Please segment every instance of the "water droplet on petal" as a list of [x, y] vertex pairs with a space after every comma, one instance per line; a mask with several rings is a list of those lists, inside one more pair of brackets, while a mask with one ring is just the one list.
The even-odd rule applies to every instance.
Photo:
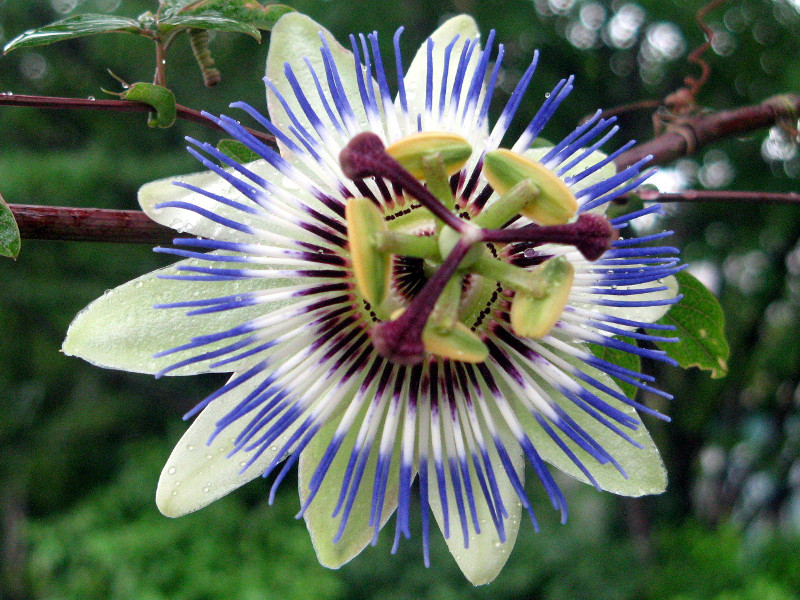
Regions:
[[176, 470], [176, 468], [174, 467], [170, 467], [168, 470], [168, 474], [172, 475], [175, 474]]

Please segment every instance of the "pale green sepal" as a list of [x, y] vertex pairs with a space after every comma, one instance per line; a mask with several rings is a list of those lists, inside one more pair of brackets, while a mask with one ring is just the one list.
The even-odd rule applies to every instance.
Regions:
[[[464, 548], [464, 537], [451, 480], [447, 468], [448, 527], [450, 534], [445, 540], [450, 551], [466, 578], [475, 586], [487, 584], [495, 579], [507, 561], [516, 540], [521, 520], [522, 507], [519, 498], [510, 481], [499, 458], [490, 447], [490, 457], [498, 488], [508, 515], [504, 522], [505, 542], [501, 542], [484, 496], [480, 487], [471, 460], [469, 465], [474, 497], [481, 533], [475, 533], [468, 505], [465, 500], [469, 529], [469, 548]], [[520, 445], [498, 418], [494, 421], [500, 429], [503, 442], [519, 478], [523, 482], [525, 460]], [[439, 493], [438, 478], [434, 475], [430, 477], [429, 505], [440, 529], [444, 533], [444, 518]], [[484, 432], [485, 439], [492, 439]]]
[[[204, 315], [186, 316], [187, 308], [154, 309], [153, 305], [217, 297], [287, 285], [287, 280], [259, 279], [219, 282], [161, 280], [157, 275], [173, 275], [178, 273], [176, 266], [184, 265], [228, 267], [230, 263], [217, 263], [187, 259], [172, 266], [149, 273], [106, 292], [79, 313], [69, 327], [62, 349], [66, 355], [80, 357], [97, 366], [128, 371], [153, 374], [168, 366], [197, 353], [191, 350], [155, 359], [154, 354], [188, 342], [192, 337], [220, 332], [277, 308], [277, 304], [262, 305]], [[185, 375], [210, 372], [208, 360], [178, 369], [170, 374]], [[236, 363], [216, 370], [229, 373], [236, 369]], [[205, 346], [204, 350], [228, 344], [231, 340], [224, 340], [214, 345]]]
[[[300, 13], [289, 13], [280, 18], [272, 30], [266, 66], [266, 76], [275, 86], [302, 125], [310, 132], [314, 130], [295, 96], [294, 91], [284, 73], [285, 63], [289, 64], [302, 90], [306, 91], [306, 98], [329, 132], [335, 132], [335, 127], [331, 122], [316, 91], [316, 85], [304, 59], [308, 59], [321, 82], [326, 80], [326, 73], [320, 49], [322, 45], [319, 33], [326, 39], [341, 80], [344, 92], [355, 114], [359, 130], [371, 130], [359, 93], [353, 53], [339, 44], [328, 30], [307, 16]], [[286, 133], [294, 126], [287, 113], [273, 92], [267, 87], [267, 102], [271, 123]], [[279, 142], [282, 156], [296, 166], [300, 166], [300, 160]], [[333, 107], [333, 101], [328, 92], [327, 102]], [[377, 90], [377, 85], [372, 81], [373, 88]]]
[[[432, 55], [433, 63], [433, 85], [434, 111], [436, 111], [441, 88], [445, 62], [445, 49], [458, 34], [459, 38], [451, 53], [449, 63], [447, 89], [451, 91], [464, 42], [481, 36], [473, 17], [466, 15], [459, 15], [448, 20], [429, 36], [434, 42]], [[426, 78], [427, 66], [427, 40], [425, 40], [417, 52], [404, 77], [404, 83], [408, 105], [409, 116], [415, 128], [417, 115], [425, 115]], [[464, 78], [465, 84], [462, 89], [462, 99], [468, 92], [471, 80], [478, 61], [479, 46], [473, 53]], [[395, 103], [399, 111], [401, 106], [398, 98]], [[423, 116], [423, 126], [428, 126]], [[446, 101], [449, 105], [449, 96]]]
[[[343, 536], [336, 544], [333, 540], [338, 531], [341, 519], [341, 510], [337, 517], [331, 516], [339, 498], [344, 475], [359, 428], [352, 427], [342, 444], [341, 448], [331, 464], [318, 492], [303, 515], [320, 564], [331, 569], [337, 569], [358, 555], [373, 539], [374, 529], [368, 525], [370, 514], [378, 451], [374, 444], [364, 471], [360, 486], [353, 504]], [[309, 498], [309, 485], [322, 457], [330, 444], [338, 424], [338, 419], [325, 424], [300, 455], [298, 470], [298, 484], [301, 506]], [[399, 435], [389, 472], [384, 505], [380, 522], [382, 527], [397, 507], [399, 487]], [[374, 439], [379, 440], [383, 430], [382, 426]], [[358, 417], [355, 422], [360, 423], [362, 419]]]
[[249, 422], [247, 417], [232, 424], [216, 437], [211, 444], [206, 444], [216, 428], [216, 423], [236, 407], [243, 398], [264, 381], [258, 375], [216, 399], [197, 416], [173, 450], [162, 471], [156, 493], [156, 503], [160, 511], [167, 517], [178, 517], [198, 510], [262, 474], [275, 457], [277, 451], [303, 420], [298, 419], [275, 444], [267, 448], [244, 472], [240, 472], [253, 453], [241, 451], [230, 457], [226, 456], [234, 449], [233, 441]]
[[[592, 416], [581, 409], [538, 376], [534, 367], [526, 365], [526, 369], [541, 386], [546, 394], [556, 403], [603, 448], [620, 464], [627, 474], [626, 480], [612, 464], [600, 465], [597, 461], [562, 434], [562, 438], [593, 476], [601, 489], [620, 495], [635, 497], [645, 495], [662, 493], [666, 488], [667, 480], [665, 466], [653, 441], [642, 422], [635, 430], [619, 425], [620, 429], [644, 448], [637, 448], [606, 427]], [[568, 474], [585, 483], [590, 483], [586, 477], [567, 455], [558, 447], [519, 401], [515, 400], [518, 416], [526, 432], [543, 459]], [[602, 384], [616, 391], [621, 391], [617, 384], [606, 374], [572, 357], [549, 348], [556, 354]], [[639, 420], [639, 416], [632, 407], [592, 387], [591, 392], [613, 407]]]
[[[182, 182], [241, 203], [253, 208], [253, 203], [242, 195], [230, 184], [211, 170], [179, 176], [171, 177], [147, 183], [139, 189], [138, 200], [141, 207], [150, 218], [181, 233], [223, 241], [242, 242], [259, 242], [253, 236], [219, 224], [195, 212], [182, 208], [155, 208], [159, 203], [180, 201], [191, 203], [220, 216], [241, 223], [288, 235], [294, 235], [294, 230], [281, 231], [274, 221], [259, 218], [218, 202], [196, 192], [177, 186], [174, 182]], [[283, 177], [263, 159], [243, 165], [259, 177], [279, 183]]]

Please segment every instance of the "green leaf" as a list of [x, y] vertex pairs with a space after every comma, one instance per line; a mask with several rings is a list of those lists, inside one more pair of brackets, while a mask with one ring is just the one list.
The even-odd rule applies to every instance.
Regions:
[[244, 164], [255, 161], [262, 158], [242, 143], [233, 139], [221, 139], [217, 145], [217, 149], [228, 157], [233, 159], [239, 163]]
[[1, 196], [0, 198], [0, 256], [12, 258], [16, 258], [20, 251], [21, 244], [20, 233], [16, 222], [12, 212]]
[[176, 103], [174, 95], [171, 91], [164, 87], [149, 83], [139, 82], [132, 85], [124, 92], [120, 95], [121, 99], [143, 102], [151, 106], [155, 109], [155, 113], [150, 113], [148, 120], [148, 126], [152, 127], [167, 128], [171, 126], [176, 120]]
[[[641, 361], [638, 355], [614, 348], [592, 344], [588, 344], [593, 355], [598, 358], [638, 373], [641, 372]], [[612, 378], [620, 387], [628, 398], [635, 399], [638, 388], [631, 384], [612, 377]]]
[[[641, 197], [633, 191], [623, 196], [612, 201], [609, 205], [606, 212], [606, 217], [612, 219], [620, 217], [644, 208], [644, 203]], [[641, 186], [644, 187], [653, 187], [651, 186]]]
[[186, 28], [221, 31], [247, 34], [259, 41], [261, 40], [261, 35], [259, 29], [238, 19], [225, 17], [216, 13], [206, 13], [197, 15], [185, 14], [181, 14], [160, 20], [158, 24], [158, 28], [161, 33], [166, 33], [178, 28]]
[[290, 12], [294, 12], [293, 8], [280, 4], [270, 4], [263, 6], [258, 2], [251, 0], [200, 0], [188, 3], [177, 0], [182, 6], [180, 10], [184, 14], [202, 14], [213, 11], [225, 17], [248, 24], [259, 29], [270, 30], [281, 16]]
[[139, 34], [143, 31], [138, 22], [129, 18], [98, 14], [82, 14], [55, 22], [40, 28], [29, 30], [12, 39], [4, 48], [4, 54], [19, 48], [45, 45], [64, 40], [102, 33], [128, 33]]
[[681, 342], [671, 343], [656, 344], [684, 368], [695, 367], [710, 371], [712, 378], [721, 378], [727, 374], [728, 366], [729, 348], [724, 332], [724, 315], [718, 300], [693, 276], [685, 272], [681, 272], [676, 275], [679, 285], [679, 291], [683, 296], [682, 300], [671, 308], [668, 313], [657, 322], [663, 324], [674, 325]]

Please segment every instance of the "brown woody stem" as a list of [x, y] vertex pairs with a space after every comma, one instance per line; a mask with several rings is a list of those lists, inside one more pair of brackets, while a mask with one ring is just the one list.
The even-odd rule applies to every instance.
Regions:
[[619, 171], [650, 155], [654, 155], [651, 164], [667, 164], [680, 157], [691, 154], [707, 144], [717, 140], [744, 134], [777, 124], [782, 120], [796, 118], [800, 108], [800, 95], [789, 94], [770, 98], [759, 104], [726, 111], [721, 111], [683, 120], [668, 132], [633, 148], [617, 157], [615, 164]]
[[717, 191], [691, 190], [675, 193], [662, 193], [656, 190], [644, 189], [635, 192], [643, 201], [665, 203], [708, 203], [712, 202], [721, 203], [746, 204], [800, 204], [800, 193], [793, 192], [783, 193], [753, 192], [731, 191]]
[[129, 210], [93, 209], [9, 204], [23, 239], [37, 239], [48, 240], [162, 244], [171, 242], [176, 235], [175, 231], [151, 220], [144, 212]]

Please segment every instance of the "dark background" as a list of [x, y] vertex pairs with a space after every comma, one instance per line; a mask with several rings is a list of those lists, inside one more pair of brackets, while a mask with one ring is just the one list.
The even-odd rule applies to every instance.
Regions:
[[[0, 261], [0, 599], [238, 599], [543, 598], [782, 600], [800, 596], [800, 313], [800, 208], [697, 205], [671, 208], [669, 218], [655, 226], [674, 229], [685, 258], [724, 303], [732, 352], [728, 378], [713, 381], [704, 373], [645, 365], [676, 398], [662, 409], [674, 419], [670, 425], [647, 420], [667, 463], [671, 485], [662, 496], [629, 501], [564, 480], [572, 516], [565, 527], [547, 510], [541, 510], [542, 532], [536, 535], [526, 523], [506, 568], [490, 587], [471, 588], [436, 534], [430, 570], [423, 568], [418, 538], [405, 543], [392, 558], [389, 535], [338, 572], [318, 567], [303, 522], [293, 520], [299, 501], [289, 481], [273, 507], [266, 506], [266, 483], [258, 480], [196, 514], [171, 521], [158, 513], [152, 497], [160, 468], [185, 426], [179, 415], [221, 381], [214, 377], [160, 379], [98, 369], [58, 352], [71, 317], [104, 290], [167, 263], [144, 245], [26, 241], [18, 261]], [[703, 38], [693, 19], [703, 2], [554, 0], [394, 2], [288, 0], [345, 39], [347, 33], [378, 30], [387, 51], [395, 28], [406, 25], [403, 48], [407, 63], [420, 42], [447, 16], [464, 11], [474, 14], [484, 34], [493, 27], [506, 45], [506, 64], [494, 111], [501, 107], [536, 47], [543, 58], [520, 114], [532, 115], [546, 92], [563, 76], [576, 73], [576, 90], [543, 134], [558, 140], [586, 113], [635, 100], [663, 98], [699, 71], [685, 57]], [[185, 134], [216, 142], [215, 132], [182, 122], [168, 130], [148, 130], [143, 115], [2, 107], [0, 111], [0, 190], [8, 203], [135, 208], [137, 187], [152, 179], [199, 170], [182, 146]], [[718, 33], [707, 57], [714, 71], [698, 98], [699, 109], [719, 110], [757, 102], [777, 93], [800, 92], [800, 1], [730, 0], [707, 19]], [[151, 80], [154, 61], [151, 41], [116, 33], [14, 52], [0, 59], [0, 92], [107, 98], [100, 88], [120, 89], [107, 70], [128, 81]], [[662, 171], [661, 186], [772, 191], [796, 190], [800, 167], [796, 141], [778, 128], [714, 145]], [[168, 55], [168, 81], [181, 103], [219, 113], [235, 99], [264, 107], [263, 72], [268, 42], [222, 34], [211, 45], [224, 80], [215, 90], [205, 89], [184, 39]], [[155, 3], [103, 0], [0, 1], [0, 39], [4, 44], [22, 31], [80, 12], [107, 12], [134, 17]], [[624, 115], [620, 139], [653, 137], [652, 110]]]

